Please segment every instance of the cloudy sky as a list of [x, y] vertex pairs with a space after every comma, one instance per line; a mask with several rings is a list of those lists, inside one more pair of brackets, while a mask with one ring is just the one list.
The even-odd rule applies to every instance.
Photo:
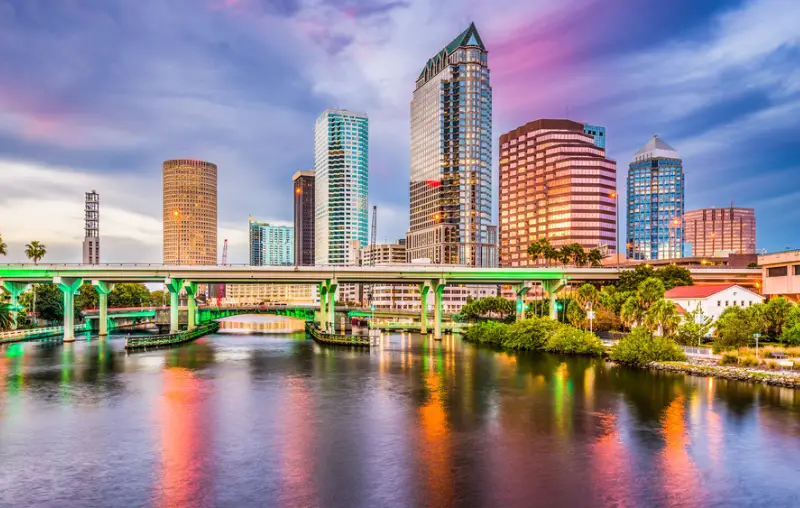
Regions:
[[23, 245], [34, 238], [48, 244], [50, 261], [79, 262], [81, 257], [83, 192], [94, 189], [100, 193], [103, 262], [161, 262], [161, 161], [170, 158], [201, 158], [219, 164], [220, 239], [229, 238], [231, 262], [247, 262], [246, 229], [248, 216], [287, 224], [291, 219], [291, 174], [313, 166], [313, 124], [324, 108], [345, 108], [368, 112], [370, 119], [370, 203], [379, 206], [378, 241], [403, 237], [408, 225], [409, 105], [415, 80], [425, 61], [474, 20], [488, 49], [494, 95], [494, 137], [535, 118], [564, 117], [607, 126], [609, 155], [617, 161], [621, 191], [631, 155], [656, 132], [682, 154], [686, 175], [687, 207], [738, 205], [756, 207], [759, 249], [800, 248], [800, 3], [796, 0], [705, 1], [687, 0], [249, 0], [0, 0], [0, 233], [9, 245], [8, 262], [21, 261]]

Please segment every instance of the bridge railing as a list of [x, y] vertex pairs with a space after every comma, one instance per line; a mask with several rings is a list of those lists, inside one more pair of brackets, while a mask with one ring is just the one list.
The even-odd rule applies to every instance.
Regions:
[[210, 333], [215, 333], [219, 328], [219, 324], [214, 322], [201, 325], [192, 330], [183, 331], [169, 334], [132, 337], [126, 337], [125, 348], [129, 350], [178, 344], [190, 341]]
[[340, 334], [333, 334], [325, 332], [317, 327], [314, 323], [306, 322], [306, 332], [319, 342], [337, 345], [360, 346], [370, 347], [370, 338], [367, 336], [363, 336]]

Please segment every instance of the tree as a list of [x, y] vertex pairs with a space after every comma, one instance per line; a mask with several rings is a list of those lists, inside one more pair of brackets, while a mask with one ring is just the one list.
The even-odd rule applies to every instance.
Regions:
[[567, 307], [566, 316], [567, 320], [575, 327], [583, 327], [584, 322], [586, 318], [586, 314], [579, 303], [575, 300], [570, 300], [570, 301]]
[[136, 307], [149, 305], [151, 297], [150, 292], [144, 284], [136, 283], [124, 283], [116, 285], [109, 295], [109, 307], [117, 308], [126, 307]]
[[46, 254], [46, 246], [38, 241], [33, 241], [26, 245], [25, 255], [30, 259], [33, 260], [34, 264], [38, 264], [38, 261], [43, 258]]
[[562, 265], [566, 267], [572, 259], [572, 249], [570, 245], [564, 245], [557, 251], [558, 255], [557, 259], [562, 263]]
[[722, 350], [735, 348], [746, 346], [752, 339], [753, 335], [759, 328], [752, 318], [753, 314], [738, 306], [733, 306], [725, 309], [716, 322], [714, 345], [716, 350]]
[[95, 287], [90, 283], [84, 283], [80, 288], [78, 293], [75, 297], [75, 304], [79, 309], [84, 310], [98, 307], [98, 295]]
[[646, 327], [635, 327], [632, 332], [618, 342], [612, 349], [610, 355], [611, 359], [615, 361], [637, 365], [642, 365], [657, 361], [686, 361], [686, 356], [683, 350], [671, 339], [664, 337], [654, 337]]
[[600, 296], [601, 304], [606, 307], [618, 316], [621, 311], [622, 306], [633, 293], [629, 291], [625, 291], [619, 290], [615, 285], [610, 285], [608, 286], [604, 286], [600, 292]]
[[680, 317], [677, 312], [674, 302], [661, 298], [653, 303], [644, 317], [644, 325], [653, 333], [658, 332], [658, 335], [669, 337], [674, 335], [680, 323]]
[[[56, 286], [52, 284], [40, 284], [33, 287], [32, 291], [23, 293], [20, 297], [20, 304], [33, 313], [34, 308], [33, 304], [35, 301], [35, 311], [38, 315], [39, 321], [43, 320], [49, 323], [55, 323], [60, 324], [63, 320], [63, 292]], [[79, 309], [75, 316], [80, 316]]]
[[631, 294], [621, 307], [620, 314], [620, 318], [622, 322], [626, 327], [631, 328], [642, 323], [646, 312], [640, 305], [636, 296]]
[[591, 267], [602, 267], [602, 262], [603, 256], [599, 249], [593, 248], [588, 252], [587, 256], [587, 260]]
[[641, 283], [648, 278], [655, 277], [655, 271], [648, 265], [638, 265], [632, 270], [626, 270], [621, 272], [616, 285], [619, 290], [624, 291], [636, 291]]
[[662, 281], [666, 290], [669, 290], [675, 287], [682, 286], [693, 286], [693, 281], [690, 271], [684, 267], [680, 267], [675, 264], [671, 264], [655, 270], [655, 276]]
[[[165, 304], [167, 300], [167, 298], [164, 291], [160, 290], [150, 292], [150, 300], [149, 304], [152, 306], [161, 306]], [[467, 304], [469, 304], [471, 300], [471, 296], [467, 296]]]
[[664, 298], [665, 290], [664, 284], [658, 278], [648, 278], [639, 285], [637, 291], [637, 301], [646, 313], [657, 301]]
[[783, 297], [769, 299], [764, 308], [764, 316], [767, 333], [772, 337], [781, 337], [783, 329], [788, 317], [794, 306], [790, 301]]
[[0, 235], [0, 255], [6, 256], [7, 254], [7, 245], [3, 240], [2, 235]]
[[689, 311], [684, 314], [683, 319], [676, 332], [675, 339], [678, 344], [690, 346], [699, 345], [702, 339], [708, 334], [712, 324], [712, 319], [703, 317], [700, 307], [692, 311]]
[[578, 288], [576, 299], [583, 309], [588, 311], [592, 310], [600, 304], [601, 298], [600, 293], [594, 285], [586, 283]]
[[473, 300], [470, 304], [463, 306], [460, 314], [466, 319], [478, 319], [492, 317], [503, 319], [507, 318], [516, 313], [516, 302], [500, 297], [485, 297]]
[[581, 267], [586, 265], [588, 258], [585, 249], [581, 245], [577, 243], [573, 243], [571, 249], [572, 255], [572, 259], [576, 266]]
[[12, 313], [13, 311], [10, 304], [4, 302], [0, 304], [0, 331], [8, 330], [12, 327], [13, 323]]

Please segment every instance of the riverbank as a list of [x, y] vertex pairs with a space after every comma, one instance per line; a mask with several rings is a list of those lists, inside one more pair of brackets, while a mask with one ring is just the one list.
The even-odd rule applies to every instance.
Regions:
[[694, 360], [683, 362], [651, 362], [642, 366], [655, 370], [698, 376], [713, 377], [730, 380], [762, 384], [791, 388], [800, 388], [800, 371], [789, 370], [769, 371], [757, 369], [716, 365], [700, 360]]

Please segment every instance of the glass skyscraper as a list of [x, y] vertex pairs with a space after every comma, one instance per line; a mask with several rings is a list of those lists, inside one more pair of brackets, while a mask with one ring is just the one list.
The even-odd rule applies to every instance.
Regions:
[[359, 248], [367, 246], [368, 232], [368, 119], [366, 114], [343, 110], [326, 110], [317, 119], [315, 129], [315, 264], [356, 265], [351, 242], [358, 241]]
[[677, 151], [655, 135], [647, 144], [634, 155], [634, 160], [630, 163], [627, 181], [627, 253], [629, 258], [638, 260], [671, 259], [682, 257], [684, 240], [684, 177], [682, 163]]
[[249, 219], [250, 265], [257, 266], [280, 265], [294, 265], [294, 229], [290, 226], [274, 226], [264, 222], [256, 221], [251, 218]]
[[586, 124], [584, 126], [584, 133], [590, 135], [594, 138], [594, 143], [597, 147], [605, 149], [606, 147], [606, 129], [605, 127]]
[[428, 61], [417, 79], [411, 107], [410, 229], [406, 244], [408, 260], [427, 258], [433, 263], [456, 264], [484, 267], [497, 266], [496, 227], [491, 225], [492, 119], [492, 91], [486, 49], [474, 24], [470, 26]]

